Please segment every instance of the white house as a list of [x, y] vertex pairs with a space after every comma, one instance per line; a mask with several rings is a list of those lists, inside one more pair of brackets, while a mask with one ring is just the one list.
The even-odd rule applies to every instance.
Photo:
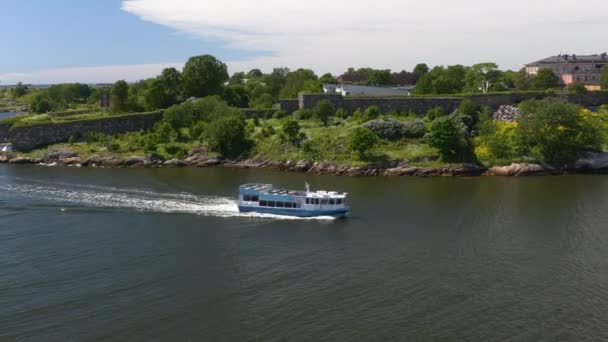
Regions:
[[409, 96], [414, 86], [390, 87], [392, 86], [380, 87], [359, 85], [347, 84], [323, 84], [323, 89], [324, 93], [337, 93], [346, 96]]

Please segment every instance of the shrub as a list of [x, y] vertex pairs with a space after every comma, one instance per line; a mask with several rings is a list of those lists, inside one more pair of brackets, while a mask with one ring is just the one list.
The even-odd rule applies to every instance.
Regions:
[[276, 133], [274, 128], [273, 127], [273, 126], [267, 124], [263, 126], [260, 133], [261, 137], [266, 138], [271, 136], [275, 134]]
[[427, 135], [427, 141], [430, 146], [438, 149], [443, 161], [448, 162], [453, 162], [462, 160], [465, 155], [467, 143], [465, 137], [465, 129], [460, 121], [453, 117], [444, 116], [436, 119], [431, 123], [429, 131]]
[[518, 149], [516, 132], [517, 128], [517, 122], [486, 120], [481, 124], [479, 136], [475, 140], [475, 154], [480, 161], [487, 165], [501, 165], [510, 163], [518, 158]]
[[374, 147], [378, 142], [378, 136], [373, 133], [370, 129], [362, 127], [358, 127], [353, 130], [350, 136], [349, 145], [351, 150], [357, 153], [360, 158], [366, 157], [370, 149]]
[[221, 117], [211, 122], [206, 130], [205, 134], [208, 139], [210, 148], [215, 151], [226, 157], [236, 157], [247, 153], [251, 147], [251, 142], [248, 138], [247, 135], [245, 119], [242, 113]]
[[316, 103], [313, 113], [314, 118], [322, 122], [326, 127], [330, 117], [334, 116], [336, 112], [336, 108], [332, 102], [326, 99], [325, 99]]
[[279, 119], [285, 118], [285, 117], [289, 116], [289, 113], [287, 111], [283, 110], [279, 110], [273, 113], [272, 118]]
[[414, 139], [421, 138], [426, 134], [426, 127], [422, 119], [415, 119], [404, 123], [403, 138], [410, 138]]
[[362, 126], [369, 129], [380, 138], [388, 140], [397, 140], [407, 138], [422, 138], [426, 132], [426, 128], [423, 121], [418, 118], [408, 122], [403, 122], [392, 119], [380, 119], [369, 121]]
[[381, 113], [379, 107], [374, 105], [369, 107], [365, 110], [364, 116], [365, 114], [365, 121], [374, 120], [380, 117]]
[[432, 121], [438, 118], [442, 117], [446, 115], [445, 111], [443, 107], [436, 107], [427, 111], [425, 118], [429, 120], [430, 121]]
[[580, 106], [572, 104], [560, 99], [549, 98], [542, 100], [533, 100], [522, 102], [519, 107], [520, 113], [518, 120], [517, 136], [522, 154], [538, 158], [552, 164], [559, 165], [573, 160], [582, 152], [589, 150], [600, 150], [605, 141], [605, 125], [600, 115], [582, 110]]
[[164, 149], [166, 153], [173, 157], [179, 158], [183, 158], [187, 156], [188, 154], [188, 149], [178, 144], [173, 143], [165, 146]]
[[344, 119], [348, 118], [349, 114], [345, 109], [341, 108], [339, 108], [336, 112], [336, 114], [335, 115], [340, 118]]
[[314, 115], [312, 110], [308, 109], [304, 108], [306, 109], [301, 109], [295, 112], [294, 114], [298, 119], [303, 120], [308, 120], [312, 119], [313, 115]]
[[302, 141], [306, 138], [306, 135], [300, 131], [300, 126], [296, 120], [291, 119], [284, 123], [283, 128], [283, 132], [285, 139], [291, 143], [292, 145], [299, 146]]

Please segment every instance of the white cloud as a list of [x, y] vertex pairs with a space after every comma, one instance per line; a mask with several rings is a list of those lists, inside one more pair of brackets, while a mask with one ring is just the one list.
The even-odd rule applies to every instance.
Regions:
[[373, 1], [351, 0], [255, 0], [171, 0], [124, 0], [122, 6], [124, 10], [141, 18], [197, 37], [222, 39], [229, 48], [270, 51], [267, 55], [246, 60], [227, 61], [232, 71], [247, 70], [255, 66], [267, 70], [275, 66], [308, 67], [320, 72], [330, 71], [336, 73], [350, 66], [367, 66], [397, 70], [410, 69], [418, 62], [426, 62], [432, 65], [445, 64], [471, 64], [484, 61], [497, 61], [502, 67], [519, 68], [524, 63], [562, 52], [593, 53], [606, 49], [605, 33], [608, 29], [602, 13], [608, 13], [608, 0], [586, 0], [583, 4], [566, 0], [459, 0], [383, 0]]
[[179, 69], [183, 68], [183, 63], [172, 63], [168, 64], [156, 64], [126, 65], [62, 68], [41, 70], [24, 73], [14, 73], [0, 74], [0, 84], [15, 84], [19, 82], [34, 84], [48, 84], [70, 82], [93, 83], [112, 83], [118, 80], [134, 81], [155, 76], [161, 73], [162, 69], [169, 67], [175, 67]]

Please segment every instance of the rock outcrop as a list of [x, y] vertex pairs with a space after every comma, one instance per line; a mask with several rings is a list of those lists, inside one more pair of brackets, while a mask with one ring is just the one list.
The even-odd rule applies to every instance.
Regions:
[[574, 171], [582, 173], [608, 173], [608, 152], [590, 152], [585, 155], [574, 163]]
[[488, 175], [503, 176], [531, 176], [550, 175], [561, 174], [562, 172], [558, 170], [548, 167], [537, 164], [519, 163], [512, 163], [511, 165], [505, 166], [497, 166], [491, 167], [488, 171]]

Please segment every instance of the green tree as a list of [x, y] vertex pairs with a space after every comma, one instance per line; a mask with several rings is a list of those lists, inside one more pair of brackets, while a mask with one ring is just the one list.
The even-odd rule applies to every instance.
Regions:
[[495, 63], [479, 63], [481, 64], [476, 64], [469, 68], [465, 76], [465, 80], [468, 90], [472, 92], [477, 92], [488, 93], [495, 84], [499, 82], [501, 74], [500, 70], [498, 70], [498, 65]]
[[575, 159], [581, 153], [588, 150], [599, 150], [605, 142], [605, 137], [604, 133], [605, 127], [600, 118], [593, 114], [585, 115], [580, 106], [572, 104], [560, 99], [549, 98], [542, 100], [533, 100], [522, 102], [519, 107], [520, 113], [518, 117], [517, 134], [519, 147], [522, 155], [536, 157], [548, 163], [560, 166]]
[[232, 85], [225, 87], [223, 97], [228, 104], [235, 107], [242, 108], [249, 108], [249, 96], [246, 89], [243, 85], [235, 84], [237, 85]]
[[247, 135], [245, 117], [240, 113], [233, 113], [235, 114], [220, 117], [211, 122], [207, 128], [205, 135], [209, 143], [210, 148], [215, 151], [226, 157], [237, 157], [247, 153], [250, 149], [252, 144]]
[[246, 76], [244, 72], [237, 72], [230, 76], [229, 81], [228, 81], [230, 85], [242, 85], [247, 76]]
[[229, 78], [226, 65], [213, 56], [209, 55], [196, 56], [189, 59], [184, 67], [182, 75], [183, 79], [184, 92], [186, 97], [203, 97], [213, 95], [221, 95], [223, 91], [223, 85]]
[[297, 121], [293, 119], [289, 119], [288, 121], [284, 123], [282, 129], [286, 139], [293, 145], [300, 146], [301, 142], [306, 138], [306, 135], [301, 131], [301, 127]]
[[395, 85], [395, 80], [390, 70], [371, 70], [368, 75], [367, 83], [371, 85], [377, 86], [388, 85]]
[[461, 123], [453, 117], [448, 116], [444, 116], [436, 119], [431, 123], [427, 137], [427, 141], [430, 146], [438, 149], [443, 161], [448, 162], [453, 162], [462, 161], [465, 156], [466, 146], [465, 131]]
[[603, 70], [602, 71], [600, 80], [602, 89], [607, 90], [608, 90], [608, 67], [604, 66]]
[[330, 118], [330, 117], [334, 116], [336, 112], [336, 108], [332, 102], [326, 99], [317, 102], [313, 111], [313, 117], [323, 123], [326, 127]]
[[371, 131], [370, 129], [362, 127], [356, 127], [350, 135], [349, 144], [351, 150], [357, 153], [358, 157], [362, 159], [368, 156], [369, 150], [373, 148], [377, 144], [379, 140], [378, 136]]
[[9, 90], [13, 98], [16, 99], [27, 94], [28, 90], [28, 87], [22, 84], [22, 82], [20, 82]]
[[559, 78], [551, 69], [545, 68], [541, 68], [538, 72], [536, 76], [532, 79], [532, 87], [538, 90], [543, 90], [552, 89], [557, 87], [559, 83]]
[[336, 84], [337, 82], [337, 81], [331, 73], [326, 73], [319, 78], [319, 82], [322, 84]]
[[33, 98], [30, 104], [30, 110], [34, 112], [35, 113], [46, 113], [52, 111], [53, 109], [52, 103], [48, 97], [42, 94], [38, 93]]
[[179, 102], [179, 99], [181, 95], [182, 83], [182, 76], [180, 72], [174, 68], [167, 68], [162, 71], [161, 75], [152, 80], [145, 90], [143, 92], [146, 108], [151, 109], [162, 109], [167, 108]]
[[319, 92], [321, 89], [321, 85], [318, 81], [318, 77], [315, 75], [314, 71], [307, 69], [298, 69], [298, 70], [291, 72], [286, 76], [284, 85], [280, 91], [279, 96], [281, 98], [292, 98], [297, 97], [299, 92], [304, 91], [308, 91]]
[[421, 77], [430, 71], [430, 70], [427, 64], [425, 63], [418, 63], [413, 70], [413, 73], [420, 78]]
[[116, 82], [115, 82], [110, 91], [110, 107], [111, 111], [116, 113], [123, 112], [127, 111], [128, 107], [128, 103], [129, 87], [125, 80], [121, 80]]

